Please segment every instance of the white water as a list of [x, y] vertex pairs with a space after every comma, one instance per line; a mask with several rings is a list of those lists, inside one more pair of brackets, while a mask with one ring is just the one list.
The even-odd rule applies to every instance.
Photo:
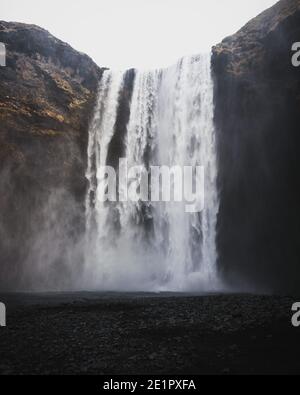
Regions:
[[218, 280], [216, 264], [217, 257], [215, 240], [216, 236], [216, 220], [218, 209], [218, 200], [216, 184], [217, 171], [216, 164], [215, 134], [213, 120], [213, 85], [210, 66], [210, 56], [197, 56], [183, 59], [176, 65], [167, 69], [150, 72], [136, 72], [126, 139], [124, 157], [128, 158], [128, 166], [169, 166], [204, 166], [205, 174], [205, 197], [204, 210], [199, 214], [186, 214], [184, 204], [172, 202], [168, 203], [102, 203], [106, 183], [98, 169], [107, 163], [109, 145], [114, 135], [120, 93], [124, 87], [125, 74], [106, 71], [101, 81], [95, 115], [89, 134], [88, 161], [87, 177], [89, 186], [86, 203], [86, 220], [87, 228], [85, 277], [85, 286], [102, 290], [128, 290], [151, 291], [167, 290], [176, 291], [204, 291], [213, 290], [218, 287]]

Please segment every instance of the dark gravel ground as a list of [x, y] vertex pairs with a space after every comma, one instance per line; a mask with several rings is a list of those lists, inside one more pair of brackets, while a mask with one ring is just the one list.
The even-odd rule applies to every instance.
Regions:
[[77, 294], [0, 294], [0, 301], [6, 303], [7, 311], [7, 328], [0, 328], [0, 374], [169, 374], [300, 374], [300, 328], [293, 328], [291, 324], [291, 307], [295, 300], [285, 297], [242, 295], [187, 295], [165, 294], [161, 295], [141, 294], [120, 294], [81, 293]]

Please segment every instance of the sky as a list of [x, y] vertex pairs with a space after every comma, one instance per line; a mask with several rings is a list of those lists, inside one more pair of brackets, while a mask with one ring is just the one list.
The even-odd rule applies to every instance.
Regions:
[[277, 2], [276, 0], [25, 0], [0, 0], [0, 20], [33, 23], [48, 30], [59, 39], [67, 42], [79, 51], [86, 53], [94, 59], [98, 65], [115, 69], [125, 69], [133, 67], [143, 69], [151, 69], [168, 66], [176, 62], [180, 57], [205, 52], [209, 52], [212, 46], [220, 42], [225, 37], [234, 33], [252, 18]]

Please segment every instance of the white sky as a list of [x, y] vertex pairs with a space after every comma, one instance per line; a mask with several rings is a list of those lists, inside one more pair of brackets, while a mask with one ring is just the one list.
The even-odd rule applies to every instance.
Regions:
[[218, 43], [227, 36], [234, 33], [250, 19], [277, 2], [276, 0], [0, 0], [0, 20], [34, 23], [48, 30], [55, 36], [68, 43], [78, 50], [86, 53], [92, 57], [99, 65], [119, 69], [134, 67], [143, 68], [151, 68], [167, 66], [173, 63], [182, 56], [204, 52], [208, 52], [213, 45]]

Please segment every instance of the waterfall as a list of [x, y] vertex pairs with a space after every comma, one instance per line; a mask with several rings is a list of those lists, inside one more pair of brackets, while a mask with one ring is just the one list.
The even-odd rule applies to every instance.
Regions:
[[[130, 103], [130, 115], [124, 139], [120, 139], [117, 133], [118, 111], [120, 111], [120, 96], [125, 89], [126, 73], [105, 71], [100, 84], [94, 118], [89, 132], [86, 211], [86, 246], [84, 279], [89, 287], [102, 290], [177, 291], [204, 291], [213, 290], [218, 287], [216, 242], [216, 221], [218, 210], [216, 151], [213, 117], [213, 83], [211, 75], [210, 56], [201, 55], [181, 59], [177, 64], [167, 69], [151, 71], [135, 71], [134, 85]], [[147, 172], [153, 166], [204, 166], [205, 185], [204, 210], [196, 213], [186, 213], [184, 201], [161, 202], [138, 199], [125, 201], [119, 198], [115, 201], [105, 202], [104, 195], [108, 189], [108, 179], [101, 169], [109, 162], [109, 148], [113, 140], [119, 138], [124, 147], [124, 155], [130, 168], [135, 166]], [[150, 189], [154, 187], [148, 179]]]
[[107, 161], [108, 147], [111, 140], [114, 134], [117, 112], [119, 95], [122, 88], [123, 79], [123, 75], [120, 71], [114, 73], [106, 71], [103, 76], [100, 85], [97, 104], [93, 121], [89, 132], [88, 155], [88, 168], [86, 176], [89, 184], [89, 189], [87, 195], [86, 207], [87, 219], [87, 231], [91, 233], [92, 221], [96, 222], [98, 229], [104, 231], [106, 217], [105, 206], [99, 203], [99, 194], [103, 193], [105, 186], [105, 182], [100, 171], [102, 165], [104, 167]]

